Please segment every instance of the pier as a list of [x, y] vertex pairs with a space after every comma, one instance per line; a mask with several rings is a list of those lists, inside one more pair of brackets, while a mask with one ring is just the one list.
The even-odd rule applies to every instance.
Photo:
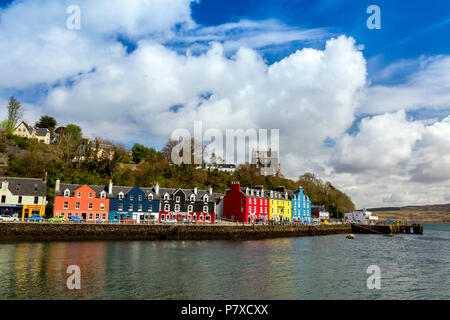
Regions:
[[369, 234], [416, 234], [420, 235], [423, 234], [423, 224], [401, 225], [368, 225], [352, 224], [352, 233]]

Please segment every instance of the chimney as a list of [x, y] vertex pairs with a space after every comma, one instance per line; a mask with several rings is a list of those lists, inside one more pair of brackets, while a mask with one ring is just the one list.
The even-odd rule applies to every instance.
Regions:
[[113, 183], [111, 179], [110, 178], [108, 185], [108, 194], [112, 194], [113, 190]]
[[237, 191], [241, 191], [241, 189], [240, 182], [236, 181], [234, 181], [231, 183], [230, 190]]
[[158, 195], [159, 195], [159, 185], [157, 182], [154, 188], [155, 190], [155, 194]]
[[198, 191], [197, 187], [194, 187], [194, 194], [197, 195], [197, 191]]
[[211, 196], [213, 192], [213, 190], [211, 186], [210, 187], [209, 185], [209, 190], [208, 191]]
[[59, 192], [60, 190], [60, 179], [57, 179], [55, 182], [55, 193]]

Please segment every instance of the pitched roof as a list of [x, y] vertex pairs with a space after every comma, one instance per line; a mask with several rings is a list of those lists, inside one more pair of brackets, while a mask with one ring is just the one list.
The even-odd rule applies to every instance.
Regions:
[[46, 128], [37, 128], [36, 131], [36, 135], [39, 136], [45, 136], [49, 133], [51, 132]]
[[30, 178], [8, 177], [0, 177], [1, 182], [8, 181], [8, 188], [10, 192], [14, 195], [31, 196], [46, 196], [47, 192], [47, 182], [42, 179]]

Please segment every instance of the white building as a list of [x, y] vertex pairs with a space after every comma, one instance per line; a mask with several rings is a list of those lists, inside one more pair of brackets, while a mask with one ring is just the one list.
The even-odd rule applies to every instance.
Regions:
[[353, 223], [358, 224], [373, 225], [378, 221], [378, 217], [372, 215], [372, 212], [370, 212], [365, 209], [361, 210], [358, 210], [350, 213], [346, 213], [344, 216], [344, 221]]

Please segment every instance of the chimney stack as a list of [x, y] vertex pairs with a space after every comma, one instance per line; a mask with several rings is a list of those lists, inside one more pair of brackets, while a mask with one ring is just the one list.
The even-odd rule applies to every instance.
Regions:
[[194, 187], [194, 194], [197, 195], [197, 191], [198, 191], [197, 187]]
[[55, 183], [55, 193], [60, 192], [60, 179], [57, 179]]
[[159, 185], [157, 182], [154, 188], [155, 190], [155, 194], [158, 195], [159, 195]]
[[209, 186], [209, 190], [208, 191], [211, 196], [213, 192], [213, 191], [211, 186]]
[[108, 185], [108, 194], [112, 194], [113, 190], [113, 183], [111, 179], [110, 178]]

